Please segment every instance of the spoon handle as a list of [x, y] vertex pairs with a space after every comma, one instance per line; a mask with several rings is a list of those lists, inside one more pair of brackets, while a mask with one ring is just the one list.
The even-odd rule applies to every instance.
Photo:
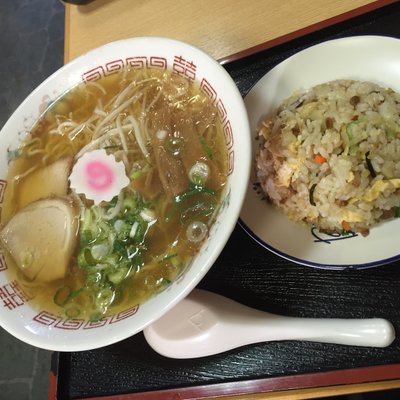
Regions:
[[266, 341], [293, 340], [299, 340], [348, 345], [378, 347], [385, 347], [391, 344], [395, 338], [395, 330], [390, 322], [381, 318], [359, 319], [325, 318], [303, 318], [278, 315], [254, 309], [217, 294], [199, 290], [194, 290], [189, 297], [193, 299], [199, 307], [203, 306], [217, 314], [225, 324], [230, 325], [233, 332], [244, 340], [251, 338], [247, 343], [256, 343]]
[[362, 319], [327, 319], [297, 318], [285, 317], [270, 315], [268, 322], [265, 327], [264, 336], [263, 340], [300, 340], [349, 345], [379, 347], [385, 347], [391, 344], [396, 336], [392, 325], [389, 321], [380, 318]]

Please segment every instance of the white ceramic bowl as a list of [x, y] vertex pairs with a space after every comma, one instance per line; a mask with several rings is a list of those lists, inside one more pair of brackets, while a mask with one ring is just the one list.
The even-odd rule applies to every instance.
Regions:
[[250, 131], [247, 114], [242, 98], [234, 82], [226, 71], [213, 59], [198, 49], [184, 43], [166, 38], [149, 37], [122, 40], [105, 45], [70, 62], [51, 76], [29, 95], [7, 122], [0, 133], [0, 201], [3, 201], [3, 194], [6, 186], [7, 154], [9, 150], [16, 149], [45, 106], [64, 92], [82, 81], [89, 81], [116, 72], [128, 64], [136, 67], [163, 68], [173, 69], [189, 78], [195, 77], [202, 90], [217, 105], [223, 126], [229, 155], [229, 174], [222, 207], [208, 238], [186, 272], [166, 290], [139, 306], [132, 307], [95, 323], [79, 319], [67, 319], [51, 313], [44, 309], [34, 309], [15, 281], [10, 281], [4, 256], [0, 253], [0, 325], [11, 334], [25, 342], [41, 348], [59, 351], [75, 351], [93, 349], [117, 342], [139, 332], [161, 316], [191, 291], [211, 267], [228, 240], [238, 218], [247, 186], [249, 176], [251, 157]]
[[[350, 79], [370, 81], [400, 92], [400, 40], [391, 37], [371, 36], [357, 36], [328, 41], [315, 45], [297, 53], [280, 63], [263, 76], [246, 96], [245, 101], [254, 138], [262, 120], [296, 90], [306, 90], [318, 84], [338, 79]], [[253, 188], [254, 176], [250, 181], [241, 216], [241, 222], [246, 231], [259, 243], [276, 254], [297, 263], [314, 267], [331, 269], [356, 268], [369, 268], [400, 260], [400, 254], [397, 235], [400, 225], [400, 219], [387, 221], [372, 228], [367, 238], [358, 234], [344, 235], [330, 235], [319, 232], [315, 228], [310, 229], [290, 220], [281, 212], [261, 198]], [[253, 153], [257, 151], [259, 144], [253, 138]]]

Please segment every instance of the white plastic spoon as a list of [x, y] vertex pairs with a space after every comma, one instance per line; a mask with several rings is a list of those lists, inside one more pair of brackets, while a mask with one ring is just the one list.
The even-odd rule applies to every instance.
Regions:
[[180, 359], [201, 357], [216, 354], [248, 344], [268, 341], [289, 340], [300, 340], [358, 346], [385, 347], [392, 343], [395, 337], [395, 332], [391, 323], [387, 320], [378, 318], [366, 319], [324, 319], [285, 317], [253, 309], [211, 292], [195, 289], [188, 296], [162, 317], [144, 330], [145, 337], [150, 346], [157, 352], [167, 357]]

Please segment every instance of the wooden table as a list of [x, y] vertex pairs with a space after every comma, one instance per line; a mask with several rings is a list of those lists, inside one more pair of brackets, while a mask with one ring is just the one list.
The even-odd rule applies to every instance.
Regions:
[[145, 36], [166, 36], [187, 42], [200, 48], [218, 60], [227, 61], [240, 54], [241, 56], [287, 40], [291, 37], [298, 36], [392, 2], [393, 0], [264, 0], [178, 0], [95, 0], [84, 6], [66, 5], [65, 60], [67, 62], [93, 48], [108, 42], [128, 37]]
[[[202, 49], [223, 63], [228, 62], [284, 42], [290, 39], [322, 28], [393, 2], [389, 1], [353, 0], [238, 0], [234, 1], [222, 0], [200, 0], [196, 2], [188, 0], [95, 0], [85, 6], [66, 5], [65, 46], [65, 61], [67, 62], [93, 48], [108, 42], [128, 37], [143, 36], [165, 36], [185, 41]], [[394, 379], [378, 382], [331, 386], [312, 384], [306, 388], [302, 388], [276, 392], [262, 393], [250, 396], [222, 397], [226, 399], [252, 399], [256, 400], [277, 399], [304, 399], [388, 389], [400, 387], [400, 380]]]

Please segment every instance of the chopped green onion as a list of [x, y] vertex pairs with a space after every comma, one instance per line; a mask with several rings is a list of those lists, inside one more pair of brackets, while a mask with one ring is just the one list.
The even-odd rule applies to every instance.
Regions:
[[72, 289], [68, 286], [63, 286], [57, 290], [54, 296], [53, 300], [55, 304], [62, 307], [63, 306], [69, 301], [72, 291]]
[[76, 291], [72, 294], [70, 299], [72, 300], [73, 299], [75, 304], [76, 303], [84, 307], [87, 307], [93, 305], [94, 301], [94, 294], [90, 289], [86, 288], [83, 288]]
[[395, 139], [397, 138], [397, 134], [396, 131], [390, 128], [388, 128], [387, 133], [387, 137], [390, 139]]
[[170, 259], [175, 257], [178, 256], [178, 253], [173, 253], [175, 254], [171, 254], [167, 256], [166, 256], [160, 260], [160, 262], [164, 262], [165, 261], [170, 260]]
[[130, 176], [129, 176], [131, 180], [134, 180], [144, 175], [144, 173], [141, 169], [139, 170], [135, 170], [132, 172], [131, 172]]
[[85, 246], [87, 245], [93, 240], [91, 231], [89, 230], [84, 230], [81, 232], [80, 239], [81, 246]]
[[83, 217], [83, 221], [81, 229], [82, 232], [89, 231], [91, 227], [92, 223], [92, 214], [91, 209], [85, 209]]
[[90, 320], [100, 320], [111, 305], [121, 298], [121, 284], [130, 276], [141, 270], [145, 261], [142, 251], [146, 246], [145, 242], [148, 231], [154, 223], [153, 213], [141, 195], [126, 189], [126, 192], [114, 197], [111, 202], [105, 205], [95, 205], [83, 212], [80, 234], [80, 247], [78, 255], [78, 266], [84, 269], [86, 275], [84, 287], [75, 291], [64, 289], [56, 294], [55, 301], [64, 306], [68, 305], [68, 317], [75, 317], [80, 312], [79, 308], [90, 308]]
[[118, 196], [114, 196], [108, 203], [108, 208], [113, 208], [117, 205], [118, 201]]
[[118, 270], [112, 273], [109, 273], [107, 276], [109, 281], [115, 284], [115, 285], [119, 284], [125, 279], [128, 274], [128, 270], [124, 268], [119, 268]]
[[187, 197], [201, 193], [206, 193], [215, 196], [217, 192], [213, 190], [196, 184], [192, 182], [189, 182], [189, 190], [179, 195], [175, 196], [174, 200], [177, 204], [178, 203], [182, 201]]
[[347, 144], [349, 148], [350, 147], [364, 140], [368, 137], [368, 135], [366, 131], [358, 132], [358, 134], [352, 130], [355, 126], [365, 122], [365, 119], [361, 118], [347, 124], [346, 127], [346, 131], [348, 142]]
[[80, 309], [76, 306], [71, 306], [65, 309], [65, 315], [69, 318], [77, 318], [80, 314], [81, 313]]
[[134, 197], [132, 196], [126, 196], [124, 199], [123, 204], [123, 208], [127, 210], [125, 211], [132, 211], [136, 209], [138, 205]]
[[146, 236], [148, 229], [149, 225], [144, 221], [142, 220], [138, 220], [134, 235], [130, 238], [132, 239], [134, 243], [141, 244], [142, 244]]
[[174, 201], [173, 206], [171, 210], [166, 217], [164, 221], [164, 223], [167, 223], [172, 219], [176, 212], [178, 207], [177, 204], [177, 202], [175, 202]]
[[96, 260], [92, 257], [90, 248], [88, 247], [82, 248], [78, 255], [78, 265], [81, 267], [85, 268], [96, 264]]
[[113, 246], [113, 250], [119, 254], [124, 255], [126, 255], [127, 251], [126, 252], [126, 247], [125, 243], [119, 240], [115, 240]]
[[99, 272], [91, 272], [87, 274], [86, 279], [86, 284], [90, 286], [93, 286], [98, 284], [101, 282], [102, 274]]
[[105, 287], [101, 290], [97, 296], [95, 300], [95, 305], [96, 307], [99, 311], [104, 313], [112, 302], [114, 297], [114, 291], [110, 288]]
[[90, 248], [90, 252], [93, 259], [97, 261], [99, 261], [103, 259], [104, 257], [108, 255], [110, 251], [110, 247], [108, 243], [107, 243], [101, 242], [103, 243], [95, 244]]
[[211, 160], [213, 159], [213, 155], [212, 151], [204, 138], [205, 137], [201, 137], [200, 140], [201, 143], [205, 152], [207, 159]]

